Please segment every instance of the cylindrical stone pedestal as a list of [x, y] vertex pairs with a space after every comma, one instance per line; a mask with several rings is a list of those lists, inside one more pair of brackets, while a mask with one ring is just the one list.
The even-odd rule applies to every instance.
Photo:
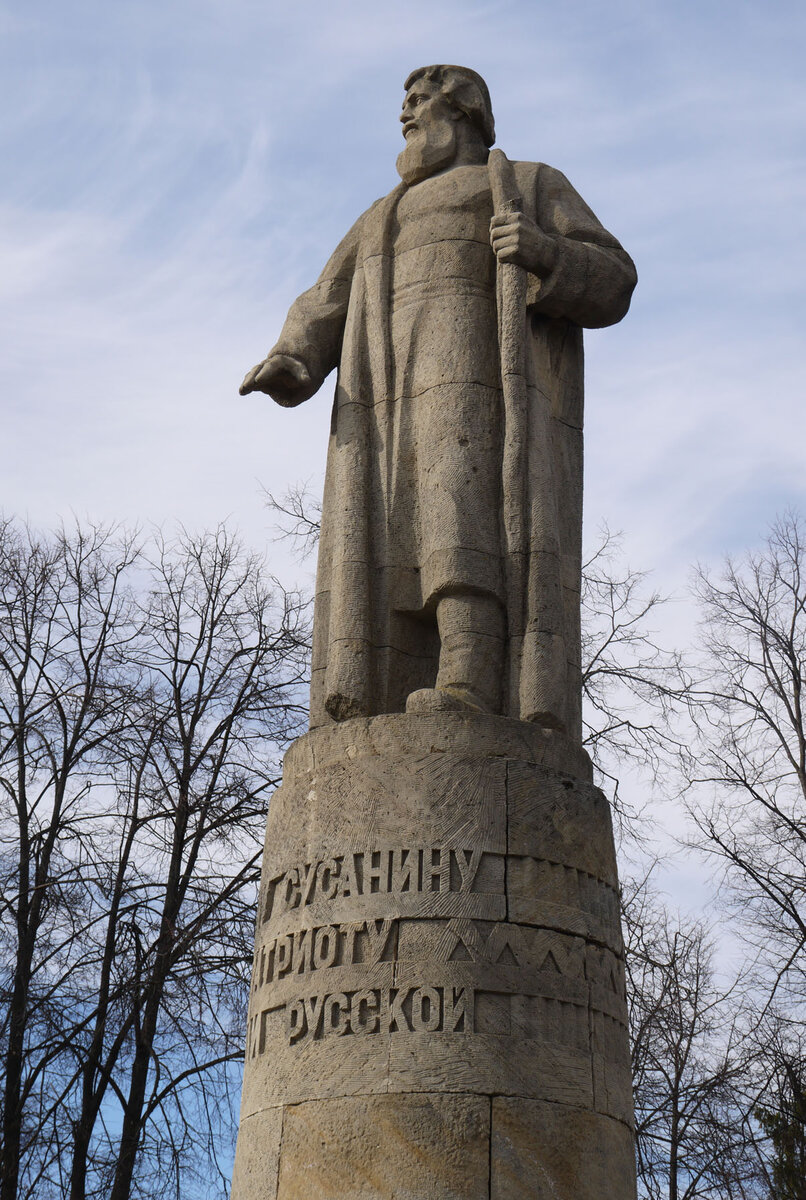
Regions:
[[623, 966], [612, 830], [607, 800], [591, 783], [589, 759], [558, 734], [506, 718], [448, 713], [431, 716], [390, 715], [338, 724], [303, 736], [286, 755], [283, 784], [271, 802], [262, 879], [233, 1200], [633, 1200], [635, 1194], [630, 1073]]

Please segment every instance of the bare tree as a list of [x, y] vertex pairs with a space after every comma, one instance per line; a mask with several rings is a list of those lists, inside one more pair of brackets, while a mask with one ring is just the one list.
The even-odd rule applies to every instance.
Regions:
[[291, 485], [279, 498], [267, 489], [263, 489], [266, 505], [274, 515], [276, 534], [275, 540], [291, 542], [294, 553], [300, 562], [309, 559], [317, 549], [321, 527], [322, 505], [320, 497], [314, 494], [309, 480]]
[[0, 595], [4, 609], [0, 654], [0, 776], [5, 798], [0, 821], [5, 906], [0, 930], [12, 967], [2, 979], [2, 1028], [5, 1062], [2, 1198], [151, 1196], [190, 1187], [193, 1171], [232, 1127], [230, 1086], [240, 1046], [267, 794], [278, 780], [278, 748], [301, 729], [309, 636], [304, 602], [270, 584], [258, 559], [245, 553], [224, 529], [197, 539], [183, 533], [170, 544], [159, 538], [140, 551], [133, 538], [92, 530], [43, 540], [7, 521], [0, 537]]
[[[138, 555], [134, 540], [96, 527], [69, 535], [64, 530], [47, 542], [5, 520], [0, 528], [0, 779], [4, 800], [0, 822], [3, 904], [3, 937], [9, 966], [2, 979], [2, 1022], [4, 1069], [0, 1196], [5, 1200], [17, 1197], [20, 1165], [39, 1137], [39, 1121], [30, 1118], [31, 1111], [48, 1106], [49, 1069], [71, 1024], [70, 993], [82, 966], [81, 936], [88, 922], [85, 862], [92, 851], [86, 809], [94, 784], [108, 779], [114, 756], [110, 745], [128, 724], [129, 683], [122, 664], [131, 630], [131, 604], [120, 583]], [[49, 1155], [40, 1145], [37, 1166], [45, 1171]], [[30, 1194], [39, 1182], [36, 1169], [22, 1194]]]
[[633, 837], [641, 836], [636, 812], [625, 804], [619, 792], [618, 773], [628, 763], [647, 770], [656, 779], [682, 744], [677, 730], [680, 699], [691, 685], [682, 653], [664, 648], [654, 624], [669, 599], [648, 588], [648, 573], [634, 570], [623, 561], [621, 534], [614, 534], [604, 524], [594, 550], [583, 563], [581, 600], [582, 644], [583, 739], [603, 782], [607, 785], [623, 831]]
[[806, 1056], [802, 1029], [793, 1037], [787, 1021], [775, 1014], [771, 1030], [766, 1029], [761, 1064], [765, 1068], [764, 1085], [753, 1109], [755, 1143], [757, 1151], [759, 1177], [762, 1182], [765, 1200], [806, 1200]]
[[752, 1104], [747, 1091], [752, 1055], [743, 1025], [739, 985], [720, 986], [715, 975], [713, 947], [704, 925], [670, 914], [645, 879], [623, 888], [623, 911], [633, 1066], [638, 1174], [641, 1194], [649, 1200], [730, 1200], [755, 1195], [756, 1162], [746, 1125]]
[[722, 868], [727, 900], [741, 920], [742, 935], [764, 968], [769, 999], [793, 1011], [803, 1023], [806, 996], [806, 717], [804, 713], [806, 659], [806, 532], [800, 519], [790, 513], [775, 524], [763, 549], [738, 561], [728, 560], [718, 580], [701, 570], [696, 581], [703, 612], [704, 659], [701, 680], [687, 697], [695, 732], [683, 754], [683, 768], [689, 791], [689, 807], [699, 833], [696, 843]]
[[[148, 641], [140, 664], [150, 683], [140, 745], [134, 756], [135, 803], [150, 815], [141, 848], [157, 886], [144, 890], [129, 951], [136, 964], [137, 1001], [126, 1072], [122, 1127], [111, 1200], [126, 1200], [130, 1193], [136, 1157], [147, 1129], [152, 1141], [170, 1131], [169, 1160], [175, 1155], [177, 1130], [193, 1145], [193, 1111], [202, 1074], [209, 1102], [211, 1067], [242, 1056], [242, 1002], [251, 965], [255, 902], [268, 796], [279, 780], [274, 748], [300, 732], [307, 706], [299, 690], [306, 677], [308, 633], [301, 599], [286, 595], [279, 621], [256, 557], [244, 555], [231, 537], [221, 530], [213, 539], [182, 538], [177, 545], [159, 544], [152, 565], [152, 590], [144, 612]], [[166, 1179], [164, 1156], [159, 1174]], [[204, 1012], [208, 1028], [198, 1024]]]

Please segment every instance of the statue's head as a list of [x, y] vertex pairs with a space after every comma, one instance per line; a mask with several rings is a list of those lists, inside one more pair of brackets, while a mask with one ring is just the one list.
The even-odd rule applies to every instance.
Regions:
[[414, 70], [405, 81], [406, 94], [400, 118], [407, 145], [397, 159], [398, 171], [406, 183], [413, 184], [457, 162], [486, 161], [487, 148], [495, 141], [494, 119], [488, 90], [481, 76], [471, 69], [454, 65], [434, 65]]
[[[409, 97], [417, 85], [431, 95], [441, 95], [452, 109], [467, 118], [471, 125], [480, 133], [485, 146], [490, 147], [495, 143], [495, 130], [493, 112], [488, 88], [482, 77], [470, 68], [449, 64], [437, 64], [419, 68], [410, 73], [404, 84], [406, 95], [404, 102], [404, 115]], [[405, 115], [400, 118], [405, 123]]]

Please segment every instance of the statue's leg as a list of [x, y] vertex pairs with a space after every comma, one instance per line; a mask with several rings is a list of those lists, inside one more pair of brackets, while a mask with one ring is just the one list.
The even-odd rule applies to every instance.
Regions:
[[471, 593], [444, 594], [438, 601], [436, 614], [440, 643], [439, 667], [435, 687], [414, 692], [408, 698], [406, 708], [408, 712], [427, 712], [462, 709], [500, 714], [506, 628], [505, 614], [498, 599], [487, 594]]

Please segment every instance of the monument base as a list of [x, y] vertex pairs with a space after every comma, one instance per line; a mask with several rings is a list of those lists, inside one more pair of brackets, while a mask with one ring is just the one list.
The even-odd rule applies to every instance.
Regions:
[[607, 800], [590, 782], [590, 760], [558, 733], [500, 717], [446, 713], [432, 716], [388, 715], [321, 728], [297, 741], [286, 756], [283, 783], [270, 804], [259, 912], [233, 1200], [634, 1200], [635, 1190], [627, 1019], [613, 839]]

